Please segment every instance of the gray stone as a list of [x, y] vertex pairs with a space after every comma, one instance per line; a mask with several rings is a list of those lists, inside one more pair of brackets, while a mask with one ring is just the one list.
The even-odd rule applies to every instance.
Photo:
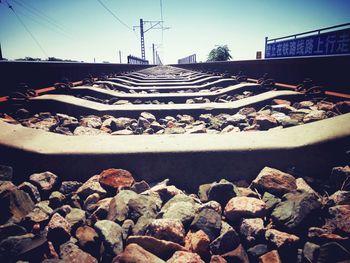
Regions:
[[199, 186], [198, 195], [201, 201], [203, 202], [207, 202], [208, 200], [208, 193], [212, 185], [213, 184], [203, 184]]
[[174, 242], [184, 246], [185, 230], [180, 220], [170, 219], [155, 219], [147, 226], [146, 235], [154, 237], [158, 239]]
[[264, 233], [264, 221], [260, 218], [246, 218], [248, 219], [243, 219], [241, 224], [240, 227], [240, 234], [244, 237], [247, 242], [252, 243], [253, 243], [261, 237]]
[[268, 210], [270, 210], [274, 209], [277, 204], [281, 202], [281, 199], [273, 195], [268, 192], [265, 192], [262, 199], [266, 204]]
[[76, 192], [80, 197], [85, 198], [94, 193], [98, 193], [101, 197], [104, 197], [107, 193], [105, 189], [103, 188], [102, 187], [99, 182], [99, 176], [96, 175], [92, 177], [82, 185], [80, 186]]
[[9, 224], [0, 225], [0, 240], [3, 240], [10, 236], [18, 236], [26, 234], [27, 232], [25, 228], [19, 225], [11, 223], [7, 223]]
[[96, 206], [95, 205], [100, 199], [100, 197], [98, 193], [96, 193], [89, 195], [85, 200], [83, 206], [85, 210], [89, 212], [94, 210]]
[[23, 191], [27, 193], [35, 203], [38, 202], [42, 201], [41, 200], [40, 192], [39, 192], [37, 187], [32, 184], [28, 182], [22, 182], [18, 187], [18, 189]]
[[131, 198], [128, 202], [129, 215], [130, 219], [131, 219], [135, 221], [142, 215], [147, 213], [156, 215], [160, 207], [158, 204], [156, 196], [148, 195], [138, 195], [136, 196]]
[[306, 222], [309, 216], [313, 214], [321, 205], [316, 195], [304, 192], [292, 192], [294, 193], [289, 193], [283, 196], [282, 202], [277, 205], [273, 211], [271, 216], [274, 222], [285, 227], [289, 229], [293, 229]]
[[217, 213], [222, 214], [222, 207], [219, 202], [213, 201], [209, 201], [199, 206], [197, 213], [203, 210], [204, 209], [210, 209], [208, 208], [215, 210]]
[[77, 208], [72, 208], [70, 212], [67, 214], [65, 218], [69, 223], [73, 229], [75, 229], [84, 223], [86, 219], [85, 211]]
[[167, 134], [183, 134], [187, 131], [183, 128], [179, 127], [175, 127], [171, 128], [165, 128], [164, 133]]
[[61, 184], [59, 191], [65, 195], [70, 194], [78, 190], [79, 188], [82, 184], [81, 182], [73, 181], [63, 181]]
[[143, 112], [139, 115], [144, 118], [150, 122], [153, 123], [151, 122], [156, 121], [156, 117], [152, 114], [147, 112]]
[[[10, 219], [11, 222], [18, 223], [30, 212], [34, 209], [34, 204], [32, 200], [28, 194], [24, 191], [13, 188], [13, 183], [5, 181], [7, 183], [1, 184], [3, 190], [7, 188], [4, 193], [0, 194], [0, 225], [6, 222]], [[9, 186], [5, 188], [5, 184]]]
[[138, 194], [133, 191], [129, 190], [122, 190], [112, 199], [109, 205], [109, 209], [107, 219], [114, 221], [121, 222], [125, 220], [128, 217], [129, 211], [128, 203], [130, 199], [139, 197], [138, 196]]
[[15, 262], [22, 254], [26, 253], [35, 252], [40, 255], [44, 253], [44, 244], [46, 240], [44, 238], [36, 237], [32, 234], [26, 234], [18, 236], [10, 236], [5, 239], [0, 241], [0, 262]]
[[221, 255], [228, 252], [233, 250], [234, 249], [239, 245], [240, 241], [240, 239], [238, 233], [227, 223], [223, 221], [222, 220], [222, 225], [219, 236], [211, 242], [210, 247], [212, 254], [217, 254]]
[[207, 234], [211, 241], [218, 237], [220, 233], [221, 225], [221, 214], [216, 211], [210, 208], [206, 208], [201, 210], [198, 214], [196, 214], [191, 224], [191, 229], [196, 230], [202, 230]]
[[71, 230], [71, 226], [68, 221], [59, 214], [55, 213], [51, 218], [48, 224], [48, 231], [47, 236], [48, 240], [52, 241], [53, 244], [59, 245], [64, 243], [69, 240], [71, 236], [70, 232]]
[[346, 263], [348, 262], [350, 257], [350, 251], [336, 242], [332, 242], [324, 244], [320, 247], [318, 259], [318, 263], [338, 262], [342, 262]]
[[60, 192], [56, 191], [55, 191], [51, 193], [49, 197], [50, 206], [54, 209], [63, 205], [66, 198], [65, 195]]
[[320, 246], [316, 244], [310, 242], [306, 242], [303, 249], [303, 255], [307, 262], [317, 262], [317, 260], [319, 252]]
[[322, 120], [326, 118], [326, 112], [321, 110], [314, 110], [312, 111], [306, 115], [304, 116], [303, 121], [305, 123], [307, 123], [315, 121]]
[[47, 202], [42, 202], [37, 204], [36, 204], [33, 210], [25, 217], [25, 221], [26, 221], [32, 224], [39, 223], [44, 223], [49, 220], [49, 216], [53, 213], [53, 210], [45, 203]]
[[107, 133], [103, 131], [98, 129], [86, 127], [80, 126], [74, 130], [73, 135], [77, 136], [86, 135], [106, 135]]
[[235, 187], [233, 184], [225, 180], [222, 180], [218, 183], [213, 183], [210, 188], [208, 192], [208, 200], [212, 200], [216, 201], [222, 205], [224, 207], [231, 198], [236, 196]]
[[91, 115], [80, 119], [80, 125], [86, 127], [90, 128], [99, 129], [102, 125], [102, 121], [100, 117]]
[[38, 173], [32, 174], [29, 178], [32, 183], [38, 187], [40, 191], [47, 192], [51, 191], [55, 187], [57, 180], [57, 175], [47, 171], [48, 172]]
[[124, 221], [121, 227], [122, 227], [123, 240], [125, 240], [132, 234], [132, 230], [135, 224], [134, 223], [131, 219], [128, 219]]
[[248, 255], [249, 255], [254, 258], [257, 258], [265, 254], [269, 251], [268, 246], [265, 244], [259, 244], [252, 247], [247, 250]]
[[134, 134], [132, 130], [126, 129], [122, 129], [124, 130], [120, 130], [112, 132], [111, 135], [132, 135]]
[[196, 213], [198, 207], [195, 203], [192, 198], [188, 197], [189, 196], [179, 194], [175, 196], [166, 203], [162, 208], [158, 216], [158, 217], [170, 219], [176, 219], [180, 220], [183, 224], [184, 226], [188, 226], [192, 221]]
[[122, 229], [118, 224], [112, 221], [108, 220], [101, 220], [97, 222], [96, 222], [94, 226], [99, 235], [102, 240], [107, 253], [112, 255], [116, 255], [120, 254], [123, 250]]
[[347, 166], [341, 167], [334, 167], [332, 170], [331, 176], [330, 177], [330, 181], [333, 187], [338, 190], [345, 190], [350, 191], [350, 183], [345, 183], [350, 181], [350, 167], [348, 164]]
[[333, 201], [335, 205], [343, 205], [350, 204], [350, 191], [337, 191], [329, 197], [329, 200]]
[[9, 166], [4, 165], [0, 165], [0, 180], [3, 181], [12, 181], [13, 173], [13, 168]]

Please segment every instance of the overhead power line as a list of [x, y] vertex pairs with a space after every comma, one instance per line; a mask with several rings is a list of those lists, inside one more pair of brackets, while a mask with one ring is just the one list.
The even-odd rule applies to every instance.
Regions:
[[29, 29], [20, 17], [16, 12], [12, 6], [6, 1], [7, 5], [8, 5], [9, 9], [11, 9], [14, 14], [19, 21], [31, 37], [45, 56], [45, 57], [49, 57], [48, 56], [46, 52], [39, 42], [35, 37], [34, 35]]
[[33, 6], [32, 6], [28, 3], [26, 3], [21, 0], [11, 0], [11, 1], [25, 9], [29, 12], [41, 19], [44, 20], [48, 23], [49, 23], [56, 28], [62, 31], [66, 31], [66, 29], [61, 25], [53, 19], [51, 18], [43, 12], [37, 9]]
[[26, 13], [22, 10], [17, 9], [16, 11], [23, 16], [44, 27], [50, 30], [67, 38], [72, 39], [71, 36], [70, 36], [62, 31], [60, 31], [57, 29], [53, 27], [48, 24], [41, 22], [43, 21], [38, 20], [33, 16], [32, 16], [28, 13]]
[[123, 25], [127, 28], [131, 30], [134, 30], [124, 22], [114, 13], [100, 0], [97, 0], [109, 13]]

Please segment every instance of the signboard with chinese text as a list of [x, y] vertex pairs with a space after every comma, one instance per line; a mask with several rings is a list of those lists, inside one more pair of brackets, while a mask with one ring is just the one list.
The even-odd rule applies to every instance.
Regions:
[[300, 56], [310, 56], [350, 54], [350, 28], [346, 29], [313, 35], [304, 37], [285, 40], [278, 41], [274, 42], [267, 42], [265, 48], [265, 58], [295, 57]]

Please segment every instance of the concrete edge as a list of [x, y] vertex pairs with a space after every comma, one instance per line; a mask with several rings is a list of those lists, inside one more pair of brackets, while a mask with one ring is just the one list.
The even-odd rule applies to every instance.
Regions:
[[110, 114], [116, 116], [130, 116], [131, 113], [138, 114], [144, 111], [150, 112], [156, 114], [166, 115], [172, 112], [172, 114], [179, 112], [190, 113], [194, 112], [209, 113], [216, 113], [222, 111], [236, 111], [242, 107], [253, 106], [257, 106], [276, 98], [289, 98], [301, 96], [301, 94], [293, 91], [269, 91], [267, 92], [233, 102], [223, 103], [184, 104], [169, 104], [159, 105], [155, 104], [143, 105], [134, 105], [130, 104], [118, 105], [107, 105], [67, 95], [52, 95], [50, 94], [32, 98], [29, 103], [31, 107], [38, 111], [40, 110], [57, 112], [57, 108], [62, 113], [72, 114], [74, 116], [74, 112], [81, 114]]
[[246, 91], [246, 90], [260, 87], [260, 85], [251, 83], [241, 83], [224, 88], [211, 92], [204, 92], [180, 93], [171, 92], [167, 93], [161, 93], [139, 94], [135, 94], [129, 93], [131, 94], [120, 93], [116, 91], [96, 87], [82, 86], [77, 86], [70, 89], [74, 92], [75, 91], [85, 92], [90, 95], [94, 94], [101, 97], [112, 97], [128, 99], [128, 98], [133, 99], [148, 99], [165, 98], [169, 98], [170, 101], [173, 98], [187, 98], [204, 97], [208, 98], [210, 97], [214, 97], [228, 93], [234, 92], [238, 92], [242, 90]]
[[139, 81], [141, 82], [133, 82], [135, 81], [121, 79], [117, 77], [108, 78], [108, 80], [112, 81], [116, 83], [127, 83], [134, 86], [146, 87], [158, 85], [161, 86], [178, 86], [185, 85], [183, 86], [191, 85], [202, 84], [205, 82], [210, 81], [213, 79], [217, 80], [217, 77], [212, 76], [210, 77], [206, 77], [202, 79], [192, 80], [178, 79], [180, 80], [169, 82], [165, 82], [162, 80], [157, 80], [159, 81], [154, 80], [153, 82]]
[[130, 90], [130, 89], [137, 90], [147, 90], [151, 89], [164, 90], [169, 90], [190, 89], [199, 89], [208, 88], [217, 85], [229, 85], [233, 83], [234, 81], [236, 84], [236, 80], [232, 79], [221, 79], [207, 83], [199, 85], [186, 85], [178, 86], [174, 85], [164, 86], [156, 86], [159, 84], [155, 84], [155, 86], [149, 86], [145, 87], [137, 86], [135, 87], [113, 82], [111, 81], [97, 81], [94, 83], [99, 84], [109, 84], [113, 86], [118, 88]]
[[[262, 149], [287, 149], [300, 147], [320, 143], [350, 136], [350, 113], [323, 120], [288, 128], [266, 131], [242, 132], [230, 134], [192, 134], [170, 135], [131, 135], [127, 136], [97, 135], [67, 136], [44, 131], [17, 125], [10, 124], [0, 121], [0, 144], [33, 152], [49, 154], [56, 154], [60, 153], [69, 154], [102, 154], [111, 153], [115, 154], [165, 152], [197, 152], [220, 151], [254, 151]], [[17, 138], [21, 138], [20, 142]]]

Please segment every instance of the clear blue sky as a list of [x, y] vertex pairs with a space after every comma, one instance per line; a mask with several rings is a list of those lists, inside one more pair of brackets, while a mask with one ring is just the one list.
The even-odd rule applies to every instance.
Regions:
[[[163, 45], [158, 48], [164, 63], [174, 63], [180, 58], [196, 53], [198, 61], [205, 61], [209, 52], [217, 44], [227, 44], [230, 49], [234, 59], [254, 59], [256, 50], [263, 50], [265, 36], [273, 38], [335, 25], [350, 22], [350, 0], [295, 0], [291, 1], [281, 0], [163, 0], [164, 26], [172, 27], [168, 30], [164, 31], [163, 42], [160, 30], [151, 30], [145, 34], [147, 60], [151, 58], [151, 44]], [[113, 62], [119, 62], [118, 49], [122, 52], [123, 62], [129, 53], [140, 57], [139, 31], [134, 32], [120, 23], [95, 0], [7, 0], [37, 39], [48, 56], [92, 62], [96, 57], [96, 62], [108, 61]], [[0, 40], [4, 57], [11, 59], [27, 56], [45, 58], [44, 54], [30, 36], [7, 5], [4, 0], [0, 0]], [[150, 20], [160, 20], [160, 0], [100, 0], [124, 22], [131, 27], [139, 24], [139, 19]]]

